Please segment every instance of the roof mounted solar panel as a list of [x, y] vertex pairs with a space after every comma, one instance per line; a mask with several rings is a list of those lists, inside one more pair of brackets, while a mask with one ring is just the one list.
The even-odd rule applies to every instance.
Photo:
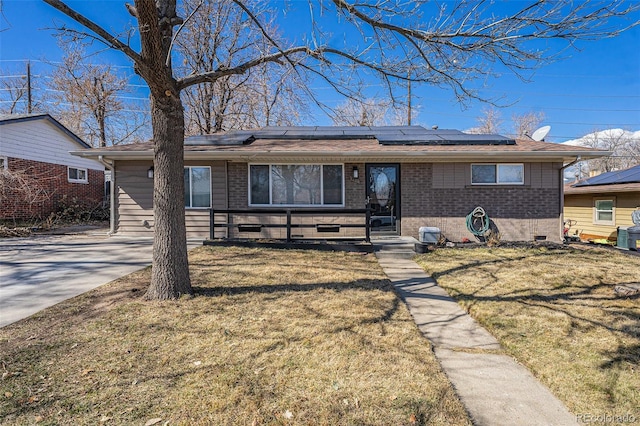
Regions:
[[451, 134], [443, 135], [446, 144], [455, 145], [514, 145], [516, 144], [515, 140], [496, 134], [466, 134], [461, 132], [460, 134]]
[[602, 185], [619, 184], [636, 183], [640, 182], [640, 165], [637, 165], [628, 169], [603, 173], [580, 182], [576, 183], [573, 187], [589, 186]]
[[443, 138], [437, 135], [387, 135], [383, 134], [381, 135], [377, 135], [377, 139], [381, 145], [439, 145], [444, 143], [445, 141]]
[[374, 138], [374, 132], [368, 127], [352, 127], [330, 126], [312, 126], [288, 127], [285, 126], [281, 127], [269, 127], [251, 132], [256, 139], [275, 139], [318, 140], [336, 140], [353, 139]]
[[201, 135], [186, 137], [184, 144], [187, 145], [199, 145], [222, 146], [244, 145], [249, 143], [253, 140], [251, 131], [232, 131], [232, 132], [220, 133], [208, 135]]
[[425, 130], [423, 134], [397, 135], [378, 135], [379, 143], [383, 145], [515, 145], [515, 140], [499, 135], [466, 134], [462, 132], [454, 130], [435, 130], [429, 131]]
[[271, 126], [256, 130], [239, 130], [209, 135], [191, 136], [185, 140], [185, 145], [208, 145], [221, 146], [246, 145], [257, 139], [333, 140], [364, 139], [377, 139], [381, 145], [514, 145], [515, 141], [500, 135], [489, 135], [467, 134], [455, 129], [426, 129], [421, 126], [381, 126], [377, 127], [361, 126]]

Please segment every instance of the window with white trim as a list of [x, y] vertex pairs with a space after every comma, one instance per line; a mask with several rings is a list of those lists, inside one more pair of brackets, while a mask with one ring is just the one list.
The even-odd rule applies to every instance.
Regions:
[[524, 184], [524, 165], [520, 163], [521, 164], [471, 164], [471, 183], [474, 185], [520, 185]]
[[306, 164], [302, 165], [286, 164], [275, 164], [267, 165], [258, 164], [249, 166], [249, 205], [309, 206], [344, 206], [344, 168], [342, 164]]
[[88, 173], [87, 169], [82, 168], [68, 167], [68, 181], [74, 183], [88, 183]]
[[606, 199], [594, 199], [594, 224], [609, 225], [615, 225], [615, 199], [610, 198]]
[[186, 208], [211, 208], [211, 171], [210, 167], [196, 166], [188, 166], [184, 168], [184, 184], [185, 188], [184, 203]]

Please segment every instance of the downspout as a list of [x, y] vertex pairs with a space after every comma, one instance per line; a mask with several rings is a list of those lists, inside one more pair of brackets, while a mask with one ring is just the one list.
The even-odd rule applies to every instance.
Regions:
[[110, 197], [110, 226], [109, 235], [115, 234], [115, 168], [113, 162], [106, 161], [102, 155], [98, 155], [98, 161], [106, 167], [111, 172]]
[[560, 180], [561, 184], [560, 199], [560, 230], [561, 240], [564, 236], [564, 170], [569, 167], [581, 161], [581, 156], [577, 156], [576, 159], [567, 164], [562, 166], [560, 170]]

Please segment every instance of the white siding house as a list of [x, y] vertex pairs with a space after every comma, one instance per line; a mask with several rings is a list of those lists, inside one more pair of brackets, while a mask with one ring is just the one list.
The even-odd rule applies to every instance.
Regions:
[[[71, 155], [70, 151], [90, 147], [85, 142], [48, 114], [35, 115], [8, 115], [0, 116], [0, 165], [5, 183], [1, 194], [0, 219], [30, 219], [38, 217], [42, 218], [59, 208], [61, 203], [71, 199], [79, 200], [90, 205], [103, 202], [104, 196], [104, 167], [100, 162]], [[14, 183], [16, 175], [21, 178], [22, 188]], [[30, 196], [27, 196], [25, 186], [29, 187]]]

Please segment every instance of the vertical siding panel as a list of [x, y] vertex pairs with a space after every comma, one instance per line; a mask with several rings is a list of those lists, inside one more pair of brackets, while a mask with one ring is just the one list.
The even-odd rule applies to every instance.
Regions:
[[542, 188], [542, 163], [526, 163], [525, 166], [525, 185], [528, 184], [533, 188]]
[[[153, 179], [147, 178], [147, 170], [153, 164], [149, 161], [117, 161], [115, 169], [115, 178], [118, 213], [116, 224], [118, 233], [134, 235], [150, 235], [153, 231], [154, 218], [153, 213]], [[147, 225], [143, 224], [146, 220]]]
[[558, 186], [554, 184], [554, 176], [556, 172], [553, 167], [553, 163], [541, 163], [541, 188], [554, 188]]
[[444, 169], [444, 163], [434, 163], [432, 171], [432, 182], [433, 188], [445, 188]]
[[[454, 188], [464, 188], [467, 184], [467, 171], [470, 170], [470, 164], [464, 163], [454, 163], [455, 177]], [[470, 176], [468, 181], [470, 182]]]

